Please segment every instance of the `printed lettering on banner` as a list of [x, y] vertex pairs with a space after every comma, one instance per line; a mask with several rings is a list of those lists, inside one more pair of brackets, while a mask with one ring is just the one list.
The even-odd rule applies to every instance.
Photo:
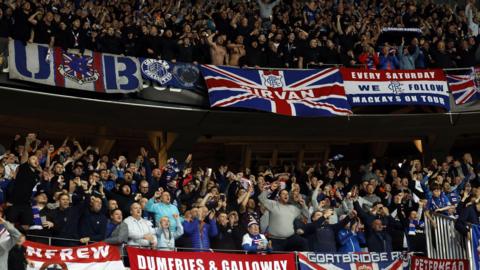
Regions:
[[298, 254], [300, 270], [374, 270], [378, 269], [401, 270], [408, 269], [409, 264], [408, 259], [408, 255], [401, 252], [381, 253], [317, 253], [303, 252]]
[[469, 270], [469, 264], [467, 260], [442, 259], [433, 259], [424, 257], [412, 256], [411, 259], [411, 270], [436, 270], [440, 269], [457, 270]]
[[391, 105], [412, 106], [417, 106], [424, 105], [441, 107], [447, 110], [450, 110], [448, 87], [445, 76], [442, 70], [438, 69], [432, 70], [397, 70], [393, 71], [375, 70], [364, 70], [345, 68], [341, 68], [345, 91], [349, 102], [352, 107], [359, 106], [387, 106]]
[[147, 270], [151, 269], [164, 270], [174, 269], [193, 270], [296, 270], [296, 265], [294, 253], [289, 254], [249, 255], [220, 253], [198, 252], [180, 252], [158, 251], [129, 247], [127, 249], [130, 262], [130, 268], [133, 270]]
[[86, 246], [70, 247], [62, 247], [50, 246], [38, 243], [26, 241], [23, 246], [26, 248], [26, 258], [30, 260], [33, 264], [33, 268], [28, 268], [34, 270], [85, 270], [92, 269], [115, 270], [122, 270], [124, 267], [118, 248], [101, 242]]
[[46, 45], [33, 43], [25, 44], [19, 41], [9, 41], [9, 78], [16, 79], [52, 86], [105, 93], [127, 93], [138, 91], [142, 88], [140, 66], [137, 58], [100, 53], [87, 50], [81, 54], [77, 51], [65, 51], [58, 47], [50, 48]]

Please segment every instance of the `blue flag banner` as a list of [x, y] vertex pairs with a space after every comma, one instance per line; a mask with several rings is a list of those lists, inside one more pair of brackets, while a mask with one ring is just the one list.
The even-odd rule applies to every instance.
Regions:
[[382, 269], [395, 270], [401, 270], [408, 269], [409, 265], [409, 261], [408, 254], [400, 252], [370, 253], [367, 252], [363, 253], [318, 253], [302, 252], [298, 254], [299, 267], [300, 266], [299, 270], [362, 270], [367, 269], [378, 270]]
[[200, 71], [198, 65], [187, 63], [178, 62], [174, 63], [168, 61], [162, 60], [143, 58], [139, 58], [141, 67], [142, 76], [144, 80], [150, 80], [156, 82], [161, 86], [175, 88], [193, 90], [199, 88], [201, 77]]
[[331, 68], [316, 70], [268, 70], [246, 69], [222, 66], [202, 65], [201, 68], [208, 90], [211, 107], [229, 107], [246, 108], [270, 112], [290, 116], [301, 116], [306, 117], [319, 116], [348, 115], [352, 113], [346, 97], [340, 72], [337, 68]]
[[472, 236], [473, 248], [472, 252], [474, 260], [474, 270], [480, 270], [480, 226], [478, 225], [472, 225]]
[[443, 70], [438, 69], [426, 70], [373, 70], [359, 69], [341, 68], [345, 91], [348, 97], [349, 102], [352, 107], [359, 106], [386, 106], [390, 105], [411, 106], [427, 105], [441, 107], [447, 110], [450, 110], [448, 85]]
[[65, 51], [60, 48], [50, 48], [46, 45], [40, 44], [25, 44], [20, 41], [15, 41], [11, 40], [9, 43], [9, 77], [12, 79], [18, 79], [31, 82], [53, 86], [105, 93], [127, 93], [138, 91], [142, 88], [142, 84], [138, 59], [134, 58], [108, 54], [104, 54], [87, 50], [82, 54], [72, 51]]

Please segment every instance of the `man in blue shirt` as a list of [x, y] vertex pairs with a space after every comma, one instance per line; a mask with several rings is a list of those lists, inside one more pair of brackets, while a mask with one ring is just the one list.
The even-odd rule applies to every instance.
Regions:
[[145, 207], [145, 210], [154, 214], [155, 218], [155, 222], [157, 225], [161, 218], [165, 216], [169, 218], [170, 224], [170, 231], [176, 231], [177, 223], [176, 219], [174, 218], [174, 214], [179, 215], [178, 208], [170, 202], [171, 198], [170, 193], [166, 191], [161, 192], [156, 191], [154, 197], [149, 200], [148, 201]]

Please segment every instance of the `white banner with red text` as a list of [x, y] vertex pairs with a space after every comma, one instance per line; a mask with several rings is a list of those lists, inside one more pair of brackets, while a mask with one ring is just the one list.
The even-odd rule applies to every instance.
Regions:
[[426, 70], [368, 70], [362, 69], [340, 68], [344, 84], [344, 86], [350, 106], [354, 107], [359, 106], [389, 106], [393, 105], [408, 106], [415, 106], [424, 105], [442, 107], [448, 111], [450, 109], [449, 96], [449, 88], [443, 70], [438, 69]]
[[158, 251], [138, 248], [128, 247], [127, 249], [131, 270], [148, 270], [152, 269], [161, 270], [179, 269], [186, 270], [296, 270], [296, 265], [295, 255], [293, 253], [287, 254], [250, 255], [225, 253], [191, 252]]
[[26, 258], [33, 263], [33, 267], [29, 266], [28, 270], [45, 270], [49, 269], [62, 270], [96, 270], [100, 269], [105, 270], [120, 270], [125, 269], [118, 248], [101, 242], [85, 246], [65, 247], [50, 246], [33, 242], [27, 241], [23, 244], [26, 249]]

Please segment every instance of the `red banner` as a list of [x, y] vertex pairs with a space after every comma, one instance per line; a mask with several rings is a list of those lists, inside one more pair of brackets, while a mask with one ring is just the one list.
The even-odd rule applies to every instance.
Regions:
[[469, 270], [469, 263], [467, 260], [439, 259], [432, 259], [423, 257], [411, 256], [411, 268], [409, 269], [416, 270], [435, 270], [439, 269], [452, 270]]
[[26, 258], [30, 260], [34, 266], [28, 269], [38, 270], [53, 269], [85, 270], [90, 269], [117, 270], [122, 270], [124, 267], [118, 248], [104, 243], [100, 242], [85, 246], [67, 247], [63, 247], [51, 246], [33, 242], [27, 241], [23, 244], [26, 250]]
[[249, 270], [296, 270], [296, 263], [294, 254], [248, 255], [224, 253], [192, 252], [159, 251], [129, 247], [127, 249], [131, 270], [148, 270], [152, 269], [161, 270]]

